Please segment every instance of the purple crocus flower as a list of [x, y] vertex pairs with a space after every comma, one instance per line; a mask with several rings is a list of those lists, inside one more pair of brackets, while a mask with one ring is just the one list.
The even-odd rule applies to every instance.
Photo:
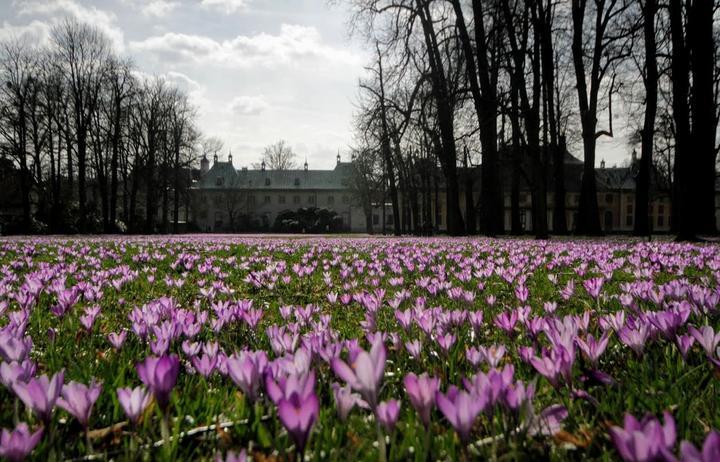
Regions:
[[118, 399], [124, 411], [128, 418], [133, 424], [137, 424], [144, 411], [150, 403], [151, 399], [151, 396], [144, 387], [138, 386], [133, 389], [127, 388], [117, 388], [117, 393]]
[[206, 378], [210, 376], [214, 372], [218, 365], [218, 355], [213, 356], [206, 353], [201, 356], [195, 356], [191, 358], [191, 363], [194, 369], [201, 375]]
[[316, 380], [315, 372], [312, 370], [306, 373], [296, 373], [286, 376], [281, 376], [277, 382], [273, 379], [270, 373], [266, 373], [265, 382], [267, 394], [273, 402], [277, 404], [284, 399], [288, 399], [293, 394], [298, 394], [303, 399], [313, 393]]
[[447, 332], [446, 334], [437, 336], [437, 342], [440, 347], [444, 353], [448, 353], [456, 341], [456, 336]]
[[632, 349], [638, 356], [642, 356], [645, 345], [648, 339], [649, 333], [647, 325], [641, 324], [635, 330], [627, 326], [622, 327], [618, 332], [618, 336], [622, 343], [623, 343]]
[[604, 282], [604, 278], [600, 277], [592, 278], [583, 281], [584, 287], [589, 295], [594, 299], [598, 299]]
[[126, 339], [127, 335], [127, 331], [124, 330], [119, 333], [111, 332], [107, 337], [109, 342], [115, 350], [120, 350]]
[[715, 462], [720, 461], [720, 432], [713, 430], [707, 435], [702, 448], [702, 452], [696, 448], [693, 444], [687, 441], [682, 441], [680, 446], [681, 462]]
[[377, 393], [384, 371], [386, 356], [385, 346], [380, 338], [377, 337], [371, 348], [370, 353], [363, 350], [355, 351], [354, 358], [350, 365], [338, 358], [332, 358], [331, 365], [336, 375], [347, 382], [353, 389], [360, 393], [364, 400], [374, 409], [377, 404]]
[[21, 461], [25, 459], [32, 451], [39, 442], [43, 432], [42, 427], [32, 434], [27, 424], [23, 422], [18, 424], [14, 430], [10, 431], [3, 428], [0, 437], [0, 456], [12, 462]]
[[603, 354], [607, 347], [609, 339], [609, 334], [607, 330], [601, 337], [597, 341], [592, 335], [588, 334], [585, 341], [578, 337], [574, 341], [593, 366], [596, 367], [600, 356]]
[[477, 397], [471, 394], [454, 386], [450, 386], [446, 394], [440, 392], [436, 392], [436, 401], [439, 409], [457, 432], [464, 443], [469, 442], [470, 433], [476, 418], [483, 409], [485, 404]]
[[8, 363], [4, 362], [0, 363], [0, 382], [8, 388], [12, 390], [13, 384], [18, 381], [22, 382], [26, 382], [35, 374], [36, 366], [31, 360], [26, 360], [22, 362], [12, 362]]
[[409, 373], [403, 380], [405, 388], [411, 403], [420, 417], [426, 428], [430, 423], [430, 414], [435, 404], [436, 396], [439, 386], [439, 379], [431, 377], [430, 378], [426, 372], [418, 376], [413, 373]]
[[227, 358], [226, 362], [228, 374], [233, 381], [252, 402], [256, 401], [259, 396], [262, 383], [262, 377], [268, 363], [267, 354], [263, 351], [252, 352], [248, 351], [242, 351]]
[[690, 335], [676, 335], [676, 343], [679, 350], [682, 356], [684, 361], [687, 361], [687, 356], [691, 347], [692, 347], [695, 341], [694, 337]]
[[490, 367], [494, 368], [498, 366], [502, 360], [506, 352], [506, 347], [502, 344], [498, 345], [494, 344], [487, 347], [483, 346], [479, 346], [478, 350], [483, 359]]
[[395, 425], [399, 416], [400, 406], [399, 401], [393, 399], [379, 403], [376, 410], [376, 416], [378, 421], [387, 432], [390, 433], [394, 430]]
[[0, 331], [0, 358], [7, 362], [18, 361], [22, 361], [26, 359], [32, 348], [32, 339], [28, 336], [22, 338], [16, 337], [13, 333], [6, 331]]
[[94, 404], [98, 398], [102, 388], [102, 384], [96, 383], [93, 378], [89, 386], [73, 381], [63, 386], [61, 396], [57, 402], [58, 406], [74, 416], [79, 422], [83, 428], [87, 428], [91, 412]]
[[368, 406], [361, 398], [359, 394], [353, 393], [349, 385], [343, 387], [337, 383], [333, 383], [332, 386], [338, 414], [339, 418], [343, 421], [345, 421], [354, 406], [357, 405], [361, 407], [367, 408]]
[[407, 351], [412, 358], [418, 358], [422, 350], [422, 344], [419, 339], [414, 339], [416, 340], [409, 341], [405, 343], [405, 347]]
[[675, 443], [676, 437], [675, 423], [673, 418], [667, 411], [664, 415], [664, 422], [662, 426], [658, 419], [652, 416], [647, 416], [640, 422], [631, 414], [626, 414], [624, 420], [624, 427], [613, 426], [609, 431], [613, 441], [622, 458], [627, 462], [668, 461], [676, 461], [671, 451]]
[[689, 326], [688, 331], [702, 347], [708, 356], [712, 356], [716, 347], [720, 342], [720, 332], [715, 333], [713, 327], [706, 325], [699, 329], [693, 326]]
[[179, 370], [179, 358], [175, 355], [158, 357], [148, 356], [143, 362], [136, 364], [136, 369], [141, 380], [148, 388], [155, 398], [161, 409], [165, 410], [169, 402], [170, 394], [176, 383]]
[[62, 386], [64, 381], [64, 371], [60, 371], [51, 378], [45, 375], [30, 379], [28, 382], [15, 382], [13, 385], [13, 390], [20, 400], [40, 418], [46, 425], [49, 424], [54, 406], [62, 390]]
[[[303, 453], [311, 429], [319, 414], [319, 401], [312, 387], [308, 391], [292, 387], [285, 390], [286, 394], [280, 397], [277, 403], [278, 407], [278, 415], [281, 422], [293, 439], [300, 454]], [[287, 382], [299, 383], [301, 381], [292, 381], [292, 375]], [[314, 386], [314, 379], [311, 381]], [[304, 383], [310, 383], [309, 380]], [[314, 377], [313, 373], [309, 374]]]
[[530, 359], [530, 364], [556, 388], [559, 388], [562, 379], [569, 384], [572, 380], [572, 368], [574, 359], [568, 351], [563, 346], [558, 346], [547, 353], [543, 353], [542, 357], [534, 357]]

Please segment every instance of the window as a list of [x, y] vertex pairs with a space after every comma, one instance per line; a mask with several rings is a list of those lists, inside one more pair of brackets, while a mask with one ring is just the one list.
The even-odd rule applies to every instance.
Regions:
[[658, 207], [658, 215], [663, 216], [664, 214], [664, 206], [663, 204], [659, 204]]
[[309, 195], [308, 198], [307, 202], [310, 204], [314, 204], [315, 202], [315, 196], [313, 195]]
[[299, 178], [295, 178], [294, 180], [294, 184], [295, 186], [299, 186], [300, 185], [300, 181]]
[[249, 195], [248, 198], [248, 202], [250, 205], [254, 205], [255, 203], [255, 196], [253, 195]]
[[344, 195], [342, 197], [342, 203], [345, 204], [349, 203], [349, 197], [350, 196]]
[[605, 211], [604, 216], [604, 225], [605, 231], [609, 231], [612, 229], [613, 225], [613, 219], [612, 212], [608, 210], [609, 211]]
[[379, 215], [377, 214], [373, 214], [372, 219], [373, 225], [378, 225], [379, 223]]
[[300, 197], [299, 195], [295, 195], [294, 197], [293, 195], [293, 203], [296, 204], [300, 204]]
[[390, 215], [386, 215], [386, 223], [389, 225], [393, 225], [394, 217], [391, 213]]
[[218, 186], [222, 186], [224, 182], [224, 178], [222, 177], [217, 177], [216, 180], [216, 185]]
[[626, 226], [632, 226], [633, 224], [633, 216], [634, 215], [630, 214], [626, 216]]
[[280, 195], [278, 198], [278, 203], [281, 204], [285, 204], [286, 199], [284, 195]]
[[665, 224], [664, 216], [663, 214], [659, 214], [657, 218], [657, 226], [659, 227], [663, 227]]
[[264, 197], [264, 203], [266, 204], [270, 204], [271, 202], [271, 196], [267, 195], [265, 196]]
[[270, 186], [271, 183], [270, 178], [265, 178], [265, 186]]
[[334, 195], [333, 197], [332, 195], [327, 197], [327, 201], [328, 205], [333, 205], [334, 203]]
[[613, 195], [611, 194], [606, 194], [605, 201], [606, 199], [606, 203], [610, 204], [613, 203]]
[[214, 226], [217, 230], [217, 228], [221, 228], [223, 225], [223, 213], [221, 212], [216, 212], [215, 215], [215, 222]]

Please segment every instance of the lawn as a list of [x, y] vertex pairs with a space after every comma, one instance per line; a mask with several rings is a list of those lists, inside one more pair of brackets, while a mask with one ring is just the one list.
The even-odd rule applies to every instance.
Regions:
[[720, 246], [665, 242], [375, 238], [283, 238], [190, 236], [186, 237], [28, 238], [0, 240], [0, 428], [0, 455], [12, 460], [112, 459], [117, 460], [341, 460], [650, 460], [717, 461], [720, 449], [720, 339]]

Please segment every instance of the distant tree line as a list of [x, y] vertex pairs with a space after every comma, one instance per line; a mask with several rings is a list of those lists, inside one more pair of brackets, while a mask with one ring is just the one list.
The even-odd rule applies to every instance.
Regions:
[[[11, 163], [17, 180], [22, 211], [13, 223], [4, 224], [17, 232], [164, 232], [177, 231], [179, 222], [184, 220], [180, 209], [188, 202], [187, 191], [190, 184], [190, 168], [202, 148], [201, 138], [195, 124], [195, 111], [184, 92], [162, 77], [144, 76], [136, 70], [131, 62], [114, 52], [108, 39], [96, 27], [67, 19], [53, 29], [49, 46], [40, 47], [17, 38], [0, 43], [0, 158]], [[212, 150], [214, 139], [205, 144]]]
[[[404, 223], [413, 223], [418, 234], [432, 217], [428, 199], [436, 193], [432, 185], [441, 182], [446, 194], [447, 230], [454, 235], [481, 233], [492, 236], [504, 232], [504, 188], [510, 189], [512, 231], [520, 230], [519, 185], [523, 178], [531, 188], [533, 233], [542, 239], [549, 234], [547, 192], [554, 192], [553, 233], [569, 233], [566, 221], [564, 157], [568, 146], [581, 146], [584, 164], [575, 233], [594, 235], [601, 233], [595, 170], [597, 139], [613, 136], [613, 104], [625, 114], [621, 121], [633, 131], [632, 142], [639, 144], [641, 153], [636, 181], [634, 232], [640, 236], [651, 232], [649, 207], [652, 170], [662, 172], [672, 191], [672, 228], [682, 240], [715, 232], [715, 192], [720, 92], [720, 5], [712, 0], [422, 0], [348, 0], [353, 9], [352, 29], [367, 40], [374, 57], [359, 85], [359, 108], [356, 118], [356, 176], [354, 183], [367, 210], [387, 197], [392, 204], [394, 232], [400, 234]], [[473, 182], [458, 172], [471, 170], [480, 164], [482, 169], [479, 204], [472, 197]], [[460, 196], [465, 193], [465, 217], [461, 212]], [[509, 168], [512, 173], [507, 180], [500, 172]]]

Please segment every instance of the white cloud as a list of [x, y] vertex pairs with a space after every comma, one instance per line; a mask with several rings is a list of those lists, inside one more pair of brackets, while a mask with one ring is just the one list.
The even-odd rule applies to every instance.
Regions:
[[176, 1], [160, 0], [153, 0], [149, 1], [142, 2], [141, 11], [145, 16], [156, 17], [164, 17], [178, 7], [180, 3]]
[[215, 9], [229, 15], [241, 10], [244, 10], [247, 6], [250, 0], [202, 0], [201, 5], [206, 8]]
[[75, 18], [81, 22], [93, 25], [106, 34], [116, 50], [121, 51], [124, 49], [124, 36], [123, 32], [116, 24], [116, 17], [114, 13], [101, 10], [93, 6], [88, 7], [73, 0], [14, 0], [13, 4], [17, 9], [18, 16], [29, 15], [49, 16], [53, 23], [58, 22], [61, 16], [70, 16]]
[[319, 60], [326, 65], [330, 63], [357, 65], [362, 64], [362, 58], [345, 49], [333, 47], [325, 44], [316, 28], [306, 26], [282, 24], [278, 35], [264, 33], [248, 36], [240, 35], [230, 40], [218, 41], [205, 36], [169, 32], [161, 36], [150, 37], [142, 41], [130, 41], [130, 48], [136, 51], [152, 53], [163, 59], [201, 63], [209, 63], [225, 66], [248, 68], [259, 66], [272, 67], [284, 64], [298, 64], [312, 60]]
[[237, 115], [250, 116], [259, 114], [265, 111], [269, 106], [263, 95], [258, 95], [254, 96], [240, 96], [236, 97], [231, 101], [230, 106], [231, 112]]
[[29, 24], [17, 26], [6, 22], [0, 27], [0, 40], [3, 41], [10, 39], [19, 39], [36, 46], [44, 46], [48, 44], [50, 39], [50, 33], [51, 27], [48, 23], [36, 20], [32, 20]]

